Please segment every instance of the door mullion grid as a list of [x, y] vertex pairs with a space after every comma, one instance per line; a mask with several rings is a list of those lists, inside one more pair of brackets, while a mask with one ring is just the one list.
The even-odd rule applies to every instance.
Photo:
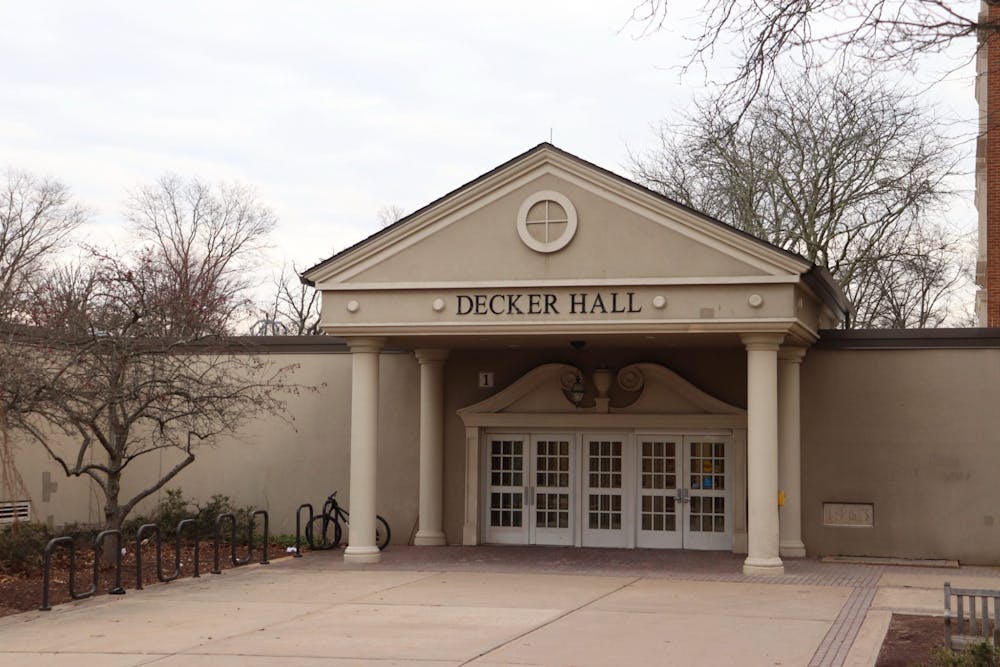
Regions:
[[[729, 455], [731, 436], [706, 434], [698, 436], [642, 432], [615, 433], [581, 432], [570, 434], [490, 434], [486, 443], [485, 471], [488, 483], [484, 515], [492, 541], [524, 543], [594, 544], [602, 546], [688, 548], [729, 548], [732, 537], [731, 461]], [[621, 442], [620, 471], [603, 470], [604, 450], [599, 448], [596, 474], [620, 473], [620, 488], [590, 487], [591, 443]], [[590, 529], [590, 494], [609, 496], [620, 493], [621, 530], [616, 538], [609, 540], [614, 532]], [[664, 518], [655, 525], [666, 528], [667, 498], [672, 498], [675, 531], [651, 530], [644, 526], [643, 491], [653, 491], [646, 496], [664, 498], [654, 509]], [[661, 443], [664, 453], [644, 457], [643, 448], [652, 443]], [[561, 470], [561, 443], [567, 443], [570, 471]], [[560, 516], [563, 492], [569, 494], [568, 515], [565, 527]], [[658, 473], [664, 479], [644, 489], [644, 474]], [[658, 458], [662, 462], [656, 469], [644, 470], [644, 460]], [[682, 489], [689, 493], [689, 503], [681, 503], [675, 498]], [[543, 494], [545, 502], [554, 501], [558, 505], [539, 509], [539, 499]], [[673, 488], [667, 488], [668, 462], [672, 464]], [[672, 462], [667, 454], [667, 442], [674, 444]], [[646, 511], [647, 527], [655, 513]], [[520, 526], [511, 518], [519, 510]], [[603, 521], [604, 510], [599, 508], [599, 521]], [[505, 494], [496, 503], [493, 494]], [[515, 465], [519, 443], [520, 463]], [[547, 512], [540, 522], [537, 512]], [[559, 479], [562, 474], [568, 474], [568, 480]], [[692, 530], [695, 518], [699, 524]]]
[[535, 531], [538, 543], [568, 546], [574, 544], [574, 527], [579, 509], [575, 502], [575, 436], [571, 434], [556, 433], [534, 436], [535, 455], [532, 473], [535, 486], [535, 500], [533, 524], [544, 526]]
[[525, 491], [528, 482], [526, 466], [530, 447], [528, 437], [522, 434], [492, 434], [487, 438], [485, 462], [488, 493], [485, 504], [485, 524], [493, 542], [524, 542], [527, 535], [528, 510], [524, 503]]
[[730, 462], [728, 455], [729, 439], [724, 437], [702, 436], [685, 437], [685, 461], [688, 467], [686, 483], [691, 489], [691, 507], [684, 524], [685, 544], [695, 548], [724, 548], [731, 545], [732, 517]]
[[683, 546], [682, 533], [685, 506], [682, 501], [684, 473], [683, 466], [683, 440], [681, 436], [662, 434], [637, 434], [635, 447], [636, 491], [633, 495], [636, 499], [635, 534], [642, 537], [641, 546], [668, 548], [679, 548]]

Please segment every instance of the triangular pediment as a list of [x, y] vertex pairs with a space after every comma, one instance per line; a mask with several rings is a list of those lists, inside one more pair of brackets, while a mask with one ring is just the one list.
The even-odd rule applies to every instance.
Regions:
[[[801, 275], [811, 267], [805, 260], [666, 199], [642, 187], [544, 143], [521, 156], [457, 190], [363, 242], [306, 271], [304, 276], [322, 289], [343, 289], [353, 285], [495, 285], [537, 281], [552, 285], [584, 280], [657, 280], [705, 282], [736, 277], [768, 279]], [[560, 212], [550, 224], [539, 207], [531, 208], [534, 198]], [[575, 217], [575, 232], [565, 237], [564, 218]], [[552, 237], [569, 239], [563, 246], [553, 249]]]
[[[566, 414], [674, 415], [711, 415], [745, 417], [746, 410], [726, 403], [708, 394], [664, 366], [654, 363], [637, 363], [626, 366], [616, 371], [598, 370], [588, 374], [569, 364], [551, 363], [536, 367], [493, 396], [457, 412], [464, 421], [475, 421], [475, 416], [492, 415]], [[579, 404], [573, 403], [573, 385], [584, 388]]]

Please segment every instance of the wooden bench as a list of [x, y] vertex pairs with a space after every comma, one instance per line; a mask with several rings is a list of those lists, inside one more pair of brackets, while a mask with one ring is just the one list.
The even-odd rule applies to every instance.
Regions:
[[[995, 647], [1000, 645], [1000, 590], [952, 588], [949, 582], [944, 583], [944, 610], [945, 642], [947, 649], [958, 648], [977, 641], [992, 641]], [[952, 598], [956, 601], [954, 618], [952, 614]], [[992, 606], [992, 618], [990, 612]]]

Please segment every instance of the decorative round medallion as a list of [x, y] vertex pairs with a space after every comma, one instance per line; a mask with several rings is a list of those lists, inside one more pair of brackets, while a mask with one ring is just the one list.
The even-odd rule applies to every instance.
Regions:
[[652, 304], [655, 308], [659, 309], [663, 309], [666, 305], [667, 302], [665, 297], [661, 295], [656, 295], [652, 300]]
[[748, 303], [751, 307], [756, 308], [760, 308], [763, 304], [763, 297], [759, 294], [754, 293], [750, 295], [748, 299]]
[[346, 308], [348, 312], [353, 313], [357, 312], [361, 306], [357, 300], [351, 300], [346, 304]]
[[442, 312], [445, 307], [445, 301], [440, 298], [435, 298], [432, 303], [432, 309], [436, 312]]
[[552, 253], [560, 250], [570, 243], [576, 233], [578, 222], [576, 210], [571, 201], [563, 195], [554, 191], [540, 191], [526, 198], [519, 210], [516, 225], [518, 233], [523, 243], [536, 252], [545, 253]]

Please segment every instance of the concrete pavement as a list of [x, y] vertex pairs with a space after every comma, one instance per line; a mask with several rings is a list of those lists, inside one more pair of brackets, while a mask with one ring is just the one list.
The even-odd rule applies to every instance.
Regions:
[[633, 664], [698, 665], [872, 665], [893, 610], [940, 614], [942, 582], [1000, 588], [1000, 570], [985, 568], [946, 570], [822, 564], [810, 559], [789, 560], [786, 575], [777, 578], [745, 577], [739, 571], [740, 557], [729, 554], [529, 548], [392, 547], [380, 566], [345, 565], [336, 553], [320, 553], [151, 587], [122, 596], [106, 596], [0, 619], [0, 665], [200, 665], [241, 666], [373, 664], [471, 665], [610, 665]]

